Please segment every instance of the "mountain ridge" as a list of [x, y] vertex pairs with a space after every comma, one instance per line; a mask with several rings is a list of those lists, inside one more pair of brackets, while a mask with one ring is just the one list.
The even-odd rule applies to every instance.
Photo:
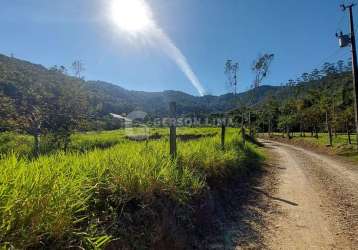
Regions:
[[174, 90], [157, 91], [153, 92], [133, 90], [128, 90], [117, 84], [102, 81], [84, 80], [76, 78], [67, 74], [56, 67], [48, 69], [42, 65], [19, 59], [5, 56], [0, 54], [0, 94], [7, 96], [15, 101], [22, 95], [26, 95], [29, 90], [37, 92], [40, 95], [55, 93], [57, 88], [66, 83], [78, 84], [80, 89], [88, 98], [89, 112], [92, 116], [99, 117], [104, 117], [112, 113], [122, 114], [137, 110], [141, 110], [147, 113], [151, 116], [163, 116], [168, 114], [169, 102], [176, 101], [178, 115], [203, 114], [224, 112], [236, 108], [241, 104], [247, 104], [254, 105], [259, 103], [265, 99], [268, 95], [276, 95], [283, 87], [272, 86], [268, 85], [262, 86], [256, 89], [240, 93], [236, 95], [229, 93], [221, 95], [215, 95], [195, 96], [182, 91]]

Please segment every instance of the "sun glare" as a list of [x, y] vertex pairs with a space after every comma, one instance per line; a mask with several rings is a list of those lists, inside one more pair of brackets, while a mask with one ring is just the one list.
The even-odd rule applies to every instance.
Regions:
[[151, 13], [149, 8], [143, 0], [113, 0], [112, 4], [111, 9], [112, 18], [115, 24], [121, 29], [128, 32], [139, 32], [143, 31], [153, 24], [153, 19], [152, 21]]

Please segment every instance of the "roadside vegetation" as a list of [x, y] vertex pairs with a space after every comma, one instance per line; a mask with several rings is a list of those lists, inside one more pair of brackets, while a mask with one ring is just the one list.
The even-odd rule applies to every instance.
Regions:
[[[206, 200], [211, 188], [243, 175], [252, 168], [256, 168], [261, 157], [255, 146], [248, 143], [244, 146], [240, 143], [237, 129], [229, 129], [224, 151], [221, 147], [218, 136], [178, 142], [178, 158], [172, 159], [168, 153], [167, 139], [153, 140], [146, 142], [136, 142], [125, 139], [106, 149], [95, 148], [82, 153], [78, 151], [68, 152], [59, 151], [49, 155], [42, 155], [37, 158], [22, 157], [13, 152], [3, 154], [0, 160], [0, 245], [4, 247], [27, 248], [52, 247], [50, 248], [79, 247], [97, 249], [113, 243], [118, 248], [150, 248], [167, 238], [174, 240], [179, 229], [189, 232], [195, 229], [196, 203], [202, 199]], [[176, 220], [175, 226], [164, 222], [172, 215]], [[86, 135], [80, 134], [74, 141], [84, 139]], [[120, 132], [108, 133], [119, 137]], [[111, 137], [106, 133], [102, 133], [103, 138]], [[95, 145], [99, 139], [91, 134], [91, 138], [96, 138]], [[26, 138], [19, 136], [19, 140]]]
[[301, 133], [293, 133], [290, 138], [289, 138], [281, 133], [272, 133], [269, 135], [264, 133], [259, 135], [260, 137], [265, 139], [276, 140], [301, 146], [325, 153], [342, 157], [350, 161], [357, 162], [358, 164], [358, 151], [356, 147], [356, 138], [354, 134], [351, 139], [351, 143], [350, 143], [347, 135], [342, 134], [338, 134], [333, 136], [332, 141], [333, 146], [329, 146], [329, 135], [326, 133], [319, 133], [313, 137], [308, 134], [310, 133], [305, 133], [305, 136], [299, 134]]
[[347, 140], [347, 144], [351, 144], [356, 140], [353, 135], [355, 132], [355, 127], [353, 106], [353, 90], [350, 61], [347, 65], [343, 61], [339, 61], [335, 64], [331, 63], [325, 63], [321, 70], [316, 69], [309, 73], [305, 73], [296, 80], [290, 80], [286, 85], [286, 96], [282, 97], [273, 95], [268, 97], [260, 106], [256, 107], [255, 112], [256, 123], [260, 132], [280, 132], [289, 138], [293, 137], [293, 133], [298, 132], [303, 137], [305, 132], [319, 141], [319, 133], [327, 133], [327, 141], [328, 145], [333, 146], [334, 142], [338, 140], [337, 134], [346, 134]]
[[[245, 113], [249, 113], [249, 119], [244, 118], [245, 127], [249, 128], [250, 134], [257, 132], [261, 136], [265, 135], [273, 139], [279, 139], [286, 138], [287, 142], [299, 144], [337, 155], [343, 156], [354, 161], [358, 160], [357, 140], [354, 116], [353, 85], [352, 86], [351, 64], [350, 60], [346, 63], [341, 60], [336, 63], [324, 63], [321, 69], [315, 69], [310, 73], [303, 73], [302, 76], [283, 85], [280, 96], [274, 93], [266, 97], [260, 104], [246, 106]], [[232, 112], [240, 118], [242, 110]], [[258, 91], [254, 89], [251, 91]]]

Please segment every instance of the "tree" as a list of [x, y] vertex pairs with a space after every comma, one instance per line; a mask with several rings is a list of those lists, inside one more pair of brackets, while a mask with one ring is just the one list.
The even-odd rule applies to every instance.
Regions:
[[[232, 86], [234, 89], [234, 95], [236, 95], [237, 89], [237, 75], [239, 68], [239, 64], [238, 62], [234, 62], [231, 60], [227, 60], [225, 64], [225, 67], [224, 72], [227, 78], [227, 80], [230, 86]], [[241, 118], [242, 119], [241, 126], [241, 131], [242, 135], [243, 143], [245, 143], [245, 131], [243, 119], [243, 112]], [[225, 128], [225, 124], [222, 124], [222, 136], [224, 136]], [[241, 104], [240, 107], [242, 106]]]
[[262, 114], [261, 119], [261, 123], [266, 124], [267, 126], [267, 130], [270, 137], [272, 133], [276, 122], [275, 122], [279, 113], [279, 104], [276, 97], [272, 95], [271, 94], [263, 106], [263, 109], [261, 113]]
[[304, 136], [305, 124], [306, 117], [304, 116], [306, 115], [304, 111], [305, 111], [305, 100], [303, 99], [296, 99], [295, 102], [296, 107], [295, 108], [297, 111], [296, 117], [297, 115], [297, 121], [299, 124], [300, 135], [301, 137]]
[[347, 107], [344, 111], [340, 113], [340, 118], [344, 125], [344, 129], [345, 128], [348, 140], [348, 144], [352, 144], [351, 137], [351, 131], [354, 130], [355, 125], [353, 107], [351, 106], [349, 107]]
[[307, 118], [308, 124], [310, 127], [311, 131], [311, 135], [312, 137], [315, 136], [318, 140], [318, 130], [320, 125], [321, 119], [321, 111], [318, 105], [313, 105], [305, 109], [305, 114]]
[[85, 70], [84, 64], [79, 60], [75, 60], [72, 64], [72, 69], [74, 73], [75, 76], [80, 79], [84, 79], [83, 78], [82, 74]]
[[226, 64], [225, 65], [225, 69], [224, 71], [228, 81], [229, 85], [234, 88], [234, 93], [236, 96], [237, 90], [237, 73], [239, 69], [239, 64], [238, 62], [234, 62], [231, 60], [227, 60]]
[[55, 65], [53, 66], [48, 70], [55, 72], [61, 73], [62, 74], [67, 75], [68, 71], [66, 67], [62, 65], [60, 66]]
[[345, 72], [344, 65], [344, 61], [342, 60], [338, 60], [336, 64], [336, 68], [338, 73], [342, 73]]
[[321, 79], [321, 75], [319, 70], [316, 68], [310, 73], [310, 81], [320, 80]]
[[352, 86], [350, 82], [349, 81], [347, 86], [347, 84], [343, 85], [342, 91], [341, 94], [341, 102], [339, 106], [339, 113], [338, 120], [342, 129], [346, 132], [349, 144], [352, 144], [351, 137], [351, 131], [354, 130], [355, 126], [355, 120], [353, 106], [353, 95]]
[[280, 114], [281, 113], [278, 120], [278, 125], [282, 130], [282, 132], [287, 134], [287, 138], [291, 139], [291, 135], [292, 129], [296, 123], [297, 119], [296, 105], [295, 105], [294, 101], [290, 100], [286, 102], [281, 106]]
[[285, 86], [292, 87], [295, 85], [295, 81], [293, 79], [289, 79], [287, 85]]
[[308, 73], [306, 72], [302, 74], [301, 77], [302, 81], [305, 82], [309, 82], [310, 81], [310, 77]]
[[254, 87], [255, 88], [259, 87], [261, 85], [262, 81], [269, 73], [269, 69], [272, 62], [274, 58], [274, 54], [270, 54], [266, 53], [264, 55], [260, 56], [254, 61], [252, 66], [252, 70], [254, 73], [255, 74]]
[[325, 115], [325, 119], [326, 127], [328, 134], [328, 142], [331, 147], [333, 145], [332, 130], [332, 124], [334, 123], [335, 109], [335, 96], [333, 91], [330, 87], [330, 85], [325, 84], [323, 89], [321, 89], [320, 94], [320, 106], [322, 111]]
[[14, 126], [15, 120], [14, 121], [14, 116], [15, 110], [13, 100], [7, 96], [0, 92], [0, 132], [3, 131], [7, 130]]
[[350, 58], [348, 58], [345, 66], [345, 71], [347, 72], [351, 72], [352, 70], [352, 59]]
[[26, 132], [34, 137], [34, 155], [37, 156], [40, 154], [40, 137], [43, 132], [43, 128], [42, 126], [46, 116], [49, 106], [47, 105], [46, 96], [44, 93], [43, 89], [36, 89], [30, 88], [28, 89], [23, 89], [22, 96], [20, 101], [17, 106], [17, 127], [21, 130]]
[[337, 73], [337, 68], [336, 70], [335, 64], [327, 62], [325, 62], [322, 67], [321, 71], [323, 75], [329, 76], [333, 75]]
[[70, 143], [71, 134], [77, 129], [79, 129], [84, 121], [86, 120], [88, 111], [87, 109], [88, 105], [87, 97], [81, 89], [81, 84], [78, 82], [64, 82], [58, 90], [57, 94], [50, 99], [48, 104], [49, 108], [44, 124], [44, 128], [52, 137], [52, 142], [56, 145], [56, 149], [62, 149], [67, 150]]

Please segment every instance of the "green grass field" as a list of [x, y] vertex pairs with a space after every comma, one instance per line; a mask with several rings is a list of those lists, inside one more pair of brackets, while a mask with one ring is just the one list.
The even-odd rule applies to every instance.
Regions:
[[[209, 187], [244, 174], [252, 167], [256, 167], [262, 156], [254, 145], [249, 144], [245, 147], [240, 143], [237, 129], [228, 129], [225, 150], [221, 149], [219, 136], [213, 136], [187, 141], [178, 141], [178, 157], [174, 160], [168, 155], [169, 147], [166, 137], [148, 142], [136, 142], [125, 139], [123, 131], [78, 134], [74, 134], [70, 152], [58, 152], [41, 156], [37, 159], [25, 157], [32, 142], [30, 137], [5, 133], [0, 138], [8, 143], [0, 160], [0, 245], [4, 248], [38, 248], [42, 247], [61, 248], [75, 246], [87, 249], [100, 249], [113, 240], [121, 239], [135, 248], [145, 246], [154, 235], [156, 223], [149, 223], [139, 229], [135, 219], [140, 210], [153, 216], [160, 216], [153, 204], [160, 202], [175, 204], [185, 208], [184, 211], [191, 211], [189, 204], [204, 194]], [[178, 134], [213, 134], [219, 132], [217, 128], [202, 129], [179, 129]], [[149, 133], [168, 134], [166, 129], [155, 129]], [[139, 224], [144, 223], [141, 219]]]
[[[121, 143], [127, 141], [126, 134], [132, 134], [139, 135], [147, 133], [151, 136], [160, 135], [158, 136], [165, 137], [169, 135], [168, 129], [164, 128], [149, 128], [145, 131], [140, 128], [135, 128], [127, 131], [123, 129], [112, 131], [88, 132], [80, 133], [76, 133], [71, 136], [71, 142], [69, 146], [69, 151], [74, 152], [86, 152], [95, 149], [105, 149]], [[0, 154], [5, 154], [14, 153], [21, 156], [31, 156], [33, 149], [34, 140], [32, 136], [19, 134], [11, 132], [7, 132], [3, 133], [0, 133]], [[185, 135], [211, 135], [219, 133], [219, 129], [215, 128], [178, 128], [177, 131], [178, 136]], [[41, 151], [44, 155], [53, 151], [51, 145], [49, 145], [47, 136], [42, 136]]]

